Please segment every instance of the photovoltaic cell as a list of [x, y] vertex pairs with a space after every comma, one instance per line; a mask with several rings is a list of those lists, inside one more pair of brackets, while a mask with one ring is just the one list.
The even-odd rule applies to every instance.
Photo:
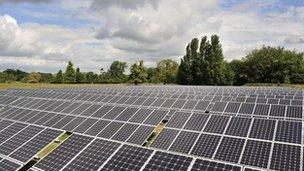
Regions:
[[250, 118], [236, 117], [232, 117], [230, 121], [226, 131], [225, 134], [228, 135], [238, 136], [242, 137], [246, 137], [249, 131], [249, 129], [252, 119]]
[[90, 135], [94, 136], [98, 135], [110, 122], [111, 121], [104, 120], [100, 120], [97, 122], [84, 133]]
[[185, 123], [186, 123], [188, 119], [191, 115], [191, 113], [181, 112], [175, 112], [166, 125], [168, 127], [178, 128], [182, 128]]
[[127, 140], [133, 132], [137, 129], [139, 125], [133, 124], [129, 124], [127, 123], [123, 125], [120, 129], [111, 139], [118, 140], [116, 141], [121, 141], [123, 142]]
[[35, 167], [48, 171], [54, 171], [59, 170], [64, 166], [74, 157], [84, 148], [88, 145], [91, 140], [92, 142], [92, 138], [80, 135], [73, 134], [57, 148], [44, 158], [35, 165]]
[[270, 159], [271, 144], [270, 142], [256, 141], [252, 140], [248, 140], [245, 147], [241, 162], [243, 164], [265, 168], [267, 168], [269, 157]]
[[204, 132], [216, 133], [221, 134], [223, 133], [226, 126], [229, 120], [229, 117], [228, 116], [212, 115], [209, 120], [207, 124], [204, 129]]
[[120, 106], [116, 107], [118, 106], [115, 107], [110, 111], [102, 118], [107, 119], [114, 119], [126, 108], [124, 107], [118, 107]]
[[241, 171], [241, 167], [228, 164], [221, 163], [212, 161], [197, 159], [196, 160], [191, 170], [192, 171]]
[[287, 108], [286, 117], [297, 118], [302, 118], [302, 112], [303, 114], [302, 107], [298, 106], [287, 106]]
[[217, 147], [221, 138], [221, 137], [216, 135], [204, 134], [202, 133], [198, 139], [196, 143], [191, 152], [191, 154], [198, 156], [212, 158], [213, 154], [214, 154]]
[[144, 122], [149, 115], [154, 111], [150, 109], [140, 109], [130, 118], [129, 122], [140, 123]]
[[145, 121], [144, 123], [150, 125], [156, 125], [160, 123], [164, 118], [168, 112], [169, 111], [161, 110], [154, 110]]
[[214, 106], [212, 107], [211, 111], [219, 112], [223, 112], [227, 104], [227, 102], [215, 102]]
[[41, 131], [43, 130], [43, 128], [35, 126], [30, 125], [15, 135], [11, 138], [6, 141], [2, 144], [0, 146], [0, 153], [4, 155], [8, 155], [18, 148], [19, 147], [24, 143], [31, 139], [33, 137]]
[[153, 151], [151, 150], [139, 147], [136, 147], [128, 145], [123, 145], [114, 155], [104, 166], [101, 170], [103, 171], [122, 170], [131, 171], [140, 170], [141, 168], [145, 163], [146, 162]]
[[16, 170], [21, 167], [21, 165], [9, 160], [5, 159], [4, 158], [1, 162], [0, 160], [0, 170], [3, 171], [11, 171]]
[[10, 157], [11, 157], [23, 162], [27, 162], [30, 159], [40, 150], [48, 144], [59, 136], [62, 132], [60, 131], [49, 129], [45, 129], [32, 139], [28, 142], [23, 145], [11, 154]]
[[179, 131], [177, 130], [170, 129], [166, 128], [164, 128], [161, 132], [156, 138], [151, 145], [151, 147], [153, 147], [163, 149], [168, 149], [171, 144], [174, 140], [177, 135], [178, 135]]
[[98, 134], [98, 137], [106, 138], [108, 139], [112, 137], [123, 125], [123, 123], [119, 122], [112, 122]]
[[11, 125], [5, 128], [5, 129], [0, 132], [0, 144], [1, 144], [9, 138], [13, 136], [17, 133], [23, 129], [28, 125], [20, 123], [19, 123], [15, 123]]
[[191, 149], [191, 148], [194, 144], [196, 140], [199, 135], [199, 133], [189, 132], [185, 131], [181, 131], [180, 133], [174, 141], [170, 148], [170, 150], [183, 153], [188, 154]]
[[293, 143], [301, 144], [302, 130], [302, 124], [301, 122], [283, 121], [278, 121], [277, 129], [275, 139], [277, 141]]
[[95, 112], [92, 116], [93, 117], [101, 118], [114, 107], [112, 106], [110, 106], [106, 105], [102, 107]]
[[73, 132], [82, 133], [86, 132], [88, 129], [98, 121], [97, 119], [87, 118], [87, 119], [74, 129]]
[[288, 170], [299, 171], [300, 169], [300, 161], [301, 151], [300, 146], [295, 146], [291, 145], [274, 143], [274, 146], [271, 159], [270, 169], [279, 170]]
[[149, 161], [148, 163], [143, 170], [146, 171], [153, 171], [157, 170], [168, 171], [173, 171], [171, 170], [178, 171], [186, 171], [188, 168], [193, 158], [184, 156], [173, 154], [157, 151], [152, 157]]
[[74, 171], [76, 170], [87, 171], [98, 170], [106, 161], [115, 151], [120, 145], [119, 143], [113, 142], [108, 141], [99, 139], [96, 139], [87, 147], [74, 159], [62, 170], [70, 171]]
[[201, 131], [205, 125], [209, 116], [208, 114], [203, 114], [193, 113], [190, 118], [187, 122], [185, 126], [184, 125], [184, 129], [194, 130], [197, 131]]
[[268, 140], [272, 140], [273, 138], [274, 131], [275, 127], [275, 120], [258, 119], [254, 119], [250, 133], [249, 137], [252, 138], [263, 139]]
[[269, 111], [270, 105], [262, 104], [257, 104], [256, 106], [253, 114], [256, 115], [263, 115], [267, 116]]
[[223, 137], [223, 138], [220, 144], [216, 153], [215, 158], [216, 159], [237, 163], [240, 157], [245, 141], [244, 139], [235, 138], [229, 137]]
[[249, 103], [242, 103], [242, 104], [240, 108], [239, 113], [246, 114], [252, 114], [254, 109], [255, 104]]
[[225, 112], [230, 113], [237, 113], [240, 107], [241, 103], [239, 103], [229, 102], [227, 105], [226, 110], [225, 108]]
[[127, 142], [135, 144], [142, 145], [149, 136], [150, 136], [154, 129], [154, 127], [149, 126], [145, 126], [143, 125], [139, 127], [131, 136], [127, 141]]
[[125, 121], [129, 120], [133, 115], [137, 112], [138, 108], [126, 108], [116, 119], [116, 120]]
[[194, 110], [201, 111], [205, 111], [207, 108], [210, 102], [211, 101], [198, 101], [198, 102], [195, 107]]
[[271, 107], [269, 115], [271, 116], [275, 116], [284, 117], [285, 115], [285, 110], [286, 106], [280, 105], [271, 105]]

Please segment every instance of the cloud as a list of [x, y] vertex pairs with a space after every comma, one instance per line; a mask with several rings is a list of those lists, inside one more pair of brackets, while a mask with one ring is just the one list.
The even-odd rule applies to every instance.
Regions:
[[[84, 71], [92, 70], [97, 72], [101, 67], [107, 68], [113, 60], [127, 61], [129, 65], [134, 62], [143, 59], [150, 66], [154, 64], [163, 58], [170, 58], [178, 61], [185, 54], [185, 46], [195, 37], [200, 38], [205, 35], [219, 34], [226, 60], [243, 57], [250, 51], [263, 45], [282, 46], [304, 52], [303, 40], [304, 36], [304, 6], [289, 6], [285, 4], [280, 6], [280, 1], [275, 0], [267, 1], [257, 0], [237, 1], [232, 0], [223, 5], [221, 0], [193, 0], [189, 1], [179, 0], [100, 0], [75, 1], [65, 0], [55, 4], [51, 1], [44, 5], [44, 9], [35, 8], [35, 2], [15, 16], [15, 14], [0, 16], [0, 63], [0, 69], [6, 66], [17, 66], [27, 68], [39, 68], [54, 72], [65, 67], [67, 61], [71, 60]], [[25, 14], [28, 18], [33, 17], [35, 22], [23, 21], [19, 14]], [[227, 5], [232, 1], [234, 5]], [[33, 65], [29, 62], [33, 60]], [[279, 6], [280, 10], [275, 9]], [[48, 23], [49, 19], [53, 22]], [[27, 12], [32, 10], [33, 13]], [[14, 17], [18, 18], [17, 22]]]
[[51, 1], [52, 0], [0, 0], [0, 4], [5, 3], [47, 3]]
[[93, 10], [104, 10], [114, 6], [117, 7], [127, 9], [136, 9], [140, 7], [142, 7], [146, 5], [150, 5], [154, 8], [157, 8], [159, 0], [94, 0], [91, 5], [90, 8]]
[[290, 44], [304, 44], [304, 38], [303, 38], [298, 35], [291, 35], [287, 37], [284, 39], [284, 41], [285, 43]]

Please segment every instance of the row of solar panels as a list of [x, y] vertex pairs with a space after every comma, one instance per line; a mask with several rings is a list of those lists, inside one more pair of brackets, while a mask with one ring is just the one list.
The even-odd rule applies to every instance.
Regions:
[[[166, 127], [180, 130], [181, 129], [194, 132], [200, 132], [202, 131], [207, 133], [222, 134], [234, 136], [245, 137], [249, 134], [249, 138], [269, 140], [301, 144], [302, 123], [295, 121], [289, 121], [266, 119], [241, 117], [210, 114], [187, 113], [183, 112], [170, 112], [173, 114], [166, 125]], [[19, 108], [6, 108], [0, 115], [3, 118], [38, 124], [62, 129], [70, 131], [75, 131], [81, 133], [88, 131], [87, 129], [91, 127], [91, 130], [95, 130], [94, 123], [102, 129], [112, 121], [116, 127], [118, 129], [128, 122], [131, 126], [135, 124], [134, 129], [128, 128], [124, 130], [135, 130], [140, 124], [143, 127], [147, 127], [146, 132], [149, 134], [144, 137], [147, 137], [153, 130], [152, 126], [159, 124], [169, 113], [168, 111], [147, 109], [127, 108], [114, 107], [111, 111], [108, 105], [103, 107], [99, 114], [93, 112], [93, 117], [82, 115], [78, 115], [74, 113], [70, 114], [66, 114], [32, 110]], [[109, 128], [115, 134], [115, 130], [110, 123]], [[94, 133], [89, 134], [95, 136], [100, 132]], [[111, 137], [102, 137], [106, 139]]]
[[[56, 91], [64, 92], [89, 93], [94, 93], [123, 92], [148, 92], [152, 93], [155, 92], [183, 94], [185, 93], [188, 94], [213, 93], [234, 93], [255, 94], [276, 94], [274, 95], [280, 94], [284, 95], [287, 94], [301, 94], [303, 90], [294, 88], [280, 87], [230, 87], [224, 86], [226, 87], [216, 86], [171, 86], [173, 85], [167, 86], [114, 86], [105, 86], [89, 88], [69, 88], [57, 90]], [[44, 91], [47, 89], [42, 89], [40, 90]], [[55, 89], [50, 89], [53, 90]]]
[[[303, 95], [302, 93], [285, 95], [277, 95], [279, 94], [274, 95], [270, 94], [271, 95], [259, 94], [253, 94], [231, 93], [219, 93], [213, 94], [215, 93], [204, 93], [198, 94], [200, 93], [192, 94], [172, 93], [158, 92], [160, 93], [138, 92], [116, 92], [118, 91], [103, 93], [92, 93], [76, 92], [78, 93], [72, 92], [62, 92], [43, 90], [45, 91], [33, 91], [22, 90], [18, 91], [9, 91], [5, 94], [15, 96], [39, 97], [47, 98], [52, 97], [68, 98], [70, 99], [80, 95], [80, 98], [88, 98], [83, 96], [102, 95], [122, 96], [147, 97], [167, 98], [190, 99], [197, 99], [212, 100], [214, 97], [216, 101], [217, 101], [224, 96], [228, 100], [232, 99], [236, 99], [236, 101], [242, 102], [246, 101], [246, 97], [255, 98], [280, 99], [287, 99], [291, 100], [294, 99], [298, 99], [302, 100], [303, 99]], [[249, 99], [250, 101], [254, 101], [253, 99]]]
[[[76, 134], [73, 134], [57, 148], [31, 168], [31, 170], [48, 170], [52, 171], [59, 170], [140, 170], [140, 169], [149, 171], [160, 170], [186, 170], [190, 169], [194, 171], [199, 170], [224, 170], [239, 171], [242, 169], [240, 166], [190, 157], [188, 156], [177, 154], [130, 145], [113, 141]], [[62, 133], [62, 131], [55, 130], [47, 128], [15, 122], [15, 123], [5, 120], [0, 120], [0, 135], [5, 137], [0, 139], [0, 170], [16, 170], [21, 168], [26, 163], [32, 159], [36, 153]], [[245, 168], [247, 170], [253, 170]]]
[[[290, 156], [285, 156], [284, 160], [280, 161], [276, 158], [272, 158], [273, 167], [284, 167], [284, 162], [299, 162], [301, 158], [295, 158], [301, 150], [302, 122], [280, 121], [265, 119], [256, 119], [239, 117], [203, 114], [176, 112], [168, 122], [165, 128], [150, 146], [160, 149], [169, 150], [175, 152], [225, 161], [239, 163], [241, 158], [241, 164], [251, 165], [267, 169], [270, 158], [270, 151], [272, 146], [277, 146], [281, 144], [284, 148], [299, 149], [294, 152], [291, 150]], [[1, 117], [51, 127], [57, 128], [74, 132], [82, 133], [93, 136], [142, 145], [152, 132], [154, 128], [165, 116], [168, 112], [154, 110], [152, 114], [148, 114], [153, 110], [146, 109], [136, 112], [131, 108], [119, 117], [113, 118], [112, 114], [116, 115], [116, 111], [109, 115], [104, 114], [110, 118], [100, 119], [74, 115], [66, 115], [13, 108], [11, 108], [2, 113]], [[249, 156], [247, 159], [241, 156], [244, 149], [252, 150], [252, 148], [260, 150], [258, 154], [249, 152], [244, 156]], [[127, 122], [130, 117], [132, 112], [135, 114], [131, 121]], [[296, 168], [300, 166], [295, 163], [291, 167]], [[260, 144], [267, 144], [267, 148], [262, 145]]]
[[[251, 116], [262, 117], [272, 117], [294, 119], [302, 119], [302, 113], [303, 109], [301, 104], [301, 106], [291, 105], [293, 106], [285, 105], [268, 104], [256, 103], [258, 104], [250, 103], [228, 102], [216, 102], [201, 100], [190, 100], [172, 99], [168, 99], [140, 98], [134, 101], [127, 100], [122, 97], [123, 101], [119, 100], [115, 103], [111, 103], [101, 102], [109, 105], [109, 110], [116, 105], [131, 106], [143, 108], [158, 108], [166, 110], [174, 110], [191, 111], [203, 113], [207, 110], [212, 112], [230, 114], [235, 114]], [[86, 110], [91, 113], [84, 113], [85, 116], [92, 116], [93, 110], [97, 110], [102, 109], [102, 104], [96, 104], [99, 102], [88, 102], [90, 103], [79, 101], [74, 102], [63, 100], [46, 99], [26, 98], [21, 98], [17, 100], [17, 97], [6, 96], [2, 96], [2, 100], [0, 100], [0, 104], [5, 105], [10, 102], [14, 102], [10, 105], [19, 107], [51, 111], [62, 113], [69, 113], [80, 114], [80, 112], [84, 112]]]

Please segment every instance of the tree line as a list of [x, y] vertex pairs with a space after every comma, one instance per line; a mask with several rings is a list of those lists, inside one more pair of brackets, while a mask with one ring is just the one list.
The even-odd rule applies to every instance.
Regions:
[[207, 35], [200, 39], [196, 38], [192, 39], [185, 48], [185, 54], [181, 59], [180, 64], [170, 59], [166, 59], [159, 61], [155, 67], [145, 67], [144, 61], [138, 61], [130, 66], [130, 73], [126, 75], [127, 63], [122, 61], [114, 61], [106, 72], [101, 68], [100, 73], [88, 72], [81, 72], [80, 67], [75, 68], [73, 63], [70, 60], [65, 70], [59, 70], [56, 74], [35, 72], [29, 73], [19, 70], [8, 69], [0, 74], [0, 82], [9, 82], [18, 81], [31, 83], [44, 82], [59, 84], [65, 83], [68, 84], [94, 83], [132, 83], [136, 84], [147, 83], [155, 83], [191, 85], [243, 85], [247, 83], [273, 83], [277, 84], [300, 83], [304, 83], [304, 53], [293, 50], [287, 50], [282, 47], [276, 47], [264, 46], [259, 49], [256, 49], [250, 52], [243, 58], [239, 60], [234, 60], [227, 62], [224, 57], [222, 47], [219, 36], [213, 34], [208, 41]]

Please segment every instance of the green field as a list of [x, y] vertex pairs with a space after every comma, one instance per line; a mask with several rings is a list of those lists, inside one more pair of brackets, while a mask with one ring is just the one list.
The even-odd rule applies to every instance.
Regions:
[[75, 87], [77, 88], [94, 87], [109, 87], [125, 85], [127, 84], [59, 84], [41, 83], [24, 83], [16, 82], [14, 83], [0, 83], [0, 90], [16, 88], [19, 89], [31, 89], [48, 88], [71, 88]]
[[[27, 83], [16, 82], [12, 83], [0, 83], [0, 90], [16, 88], [19, 89], [30, 89], [49, 88], [85, 88], [90, 87], [94, 88], [103, 87], [109, 87], [125, 85], [130, 85], [128, 84], [59, 84], [41, 83]], [[300, 88], [304, 88], [304, 84], [281, 84], [280, 87], [285, 87]], [[261, 83], [258, 83], [254, 84], [247, 84], [244, 86], [277, 86], [279, 85], [273, 84], [267, 84]]]

